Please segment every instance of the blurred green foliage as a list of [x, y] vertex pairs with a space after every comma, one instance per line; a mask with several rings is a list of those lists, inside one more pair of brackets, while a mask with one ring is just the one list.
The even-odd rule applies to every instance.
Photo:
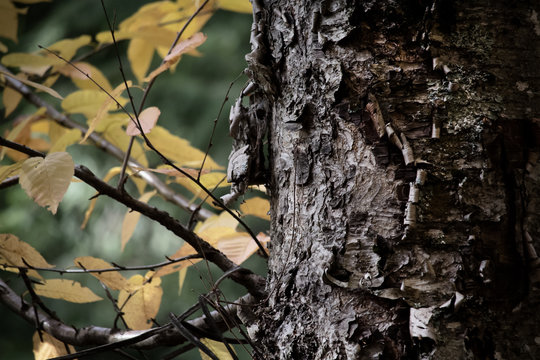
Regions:
[[[55, 216], [32, 202], [18, 186], [0, 191], [0, 233], [13, 233], [39, 250], [49, 262], [60, 268], [72, 266], [73, 257], [82, 256], [94, 256], [125, 265], [148, 264], [164, 261], [164, 255], [173, 253], [182, 243], [173, 234], [142, 217], [136, 232], [123, 253], [120, 252], [120, 225], [127, 208], [109, 199], [101, 198], [86, 229], [80, 229], [88, 201], [95, 192], [83, 183], [76, 183], [71, 185]], [[184, 56], [173, 74], [165, 73], [157, 81], [146, 103], [149, 106], [157, 106], [163, 111], [159, 122], [173, 133], [190, 140], [192, 144], [203, 150], [207, 148], [213, 124], [230, 83], [245, 67], [244, 55], [249, 51], [249, 33], [252, 16], [219, 10], [202, 30], [209, 38], [199, 49], [203, 57]], [[36, 51], [38, 45], [47, 46], [63, 38], [70, 38], [85, 34], [93, 34], [108, 29], [100, 2], [91, 0], [61, 1], [31, 5], [27, 16], [19, 16], [19, 44], [8, 43], [10, 51]], [[166, 322], [168, 312], [180, 313], [195, 302], [199, 294], [206, 292], [211, 282], [206, 265], [202, 262], [195, 268], [190, 268], [181, 297], [178, 297], [178, 275], [170, 275], [163, 278], [165, 294], [158, 321]], [[25, 322], [1, 305], [2, 325], [0, 329], [0, 359], [32, 359], [32, 337], [34, 326]], [[93, 304], [74, 305], [58, 300], [45, 300], [66, 323], [78, 326], [95, 325], [110, 327], [115, 314], [108, 300]], [[69, 150], [77, 164], [84, 164], [101, 178], [110, 167], [120, 165], [117, 161], [92, 146], [73, 146]], [[226, 167], [230, 143], [227, 118], [230, 100], [226, 105], [218, 124], [210, 155], [219, 163]], [[109, 47], [89, 60], [106, 74], [114, 87], [122, 81], [113, 47]], [[106, 0], [108, 10], [115, 13], [118, 23], [149, 1], [134, 1]], [[222, 288], [230, 301], [245, 293], [243, 289], [227, 280]], [[98, 283], [88, 275], [64, 277], [84, 282], [101, 296], [105, 295]], [[150, 202], [185, 220], [181, 210], [156, 198]], [[2, 272], [2, 277], [20, 293], [25, 291], [18, 276]], [[258, 259], [249, 259], [246, 265], [260, 273], [266, 270]], [[245, 75], [233, 87], [231, 98], [237, 97], [246, 80]], [[18, 114], [31, 114], [35, 109], [23, 101], [17, 110]], [[0, 134], [11, 127], [12, 114], [9, 119], [1, 119]], [[68, 93], [70, 84], [60, 83], [54, 87], [64, 94]], [[178, 357], [184, 359], [199, 358], [194, 351]], [[95, 358], [124, 358], [110, 353]], [[126, 44], [120, 43], [120, 50], [125, 54]], [[213, 266], [214, 279], [220, 276]], [[124, 57], [124, 68], [130, 68]], [[155, 64], [160, 63], [156, 55]], [[134, 273], [124, 273], [128, 277]], [[50, 102], [59, 105], [56, 100]]]

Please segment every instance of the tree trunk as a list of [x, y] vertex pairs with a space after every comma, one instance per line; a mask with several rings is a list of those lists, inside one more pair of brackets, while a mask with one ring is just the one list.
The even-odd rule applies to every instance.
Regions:
[[343, 1], [301, 1], [269, 0], [255, 2], [254, 52], [248, 59], [252, 76], [269, 105], [268, 143], [272, 213], [272, 242], [267, 301], [258, 311], [258, 320], [248, 329], [271, 359], [384, 359], [411, 358], [456, 359], [493, 359], [540, 358], [539, 269], [540, 233], [540, 110], [539, 106], [540, 8], [538, 1]]

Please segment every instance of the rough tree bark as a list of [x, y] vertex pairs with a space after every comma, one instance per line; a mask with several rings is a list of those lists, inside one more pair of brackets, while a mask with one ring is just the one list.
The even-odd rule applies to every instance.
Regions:
[[538, 1], [403, 1], [383, 0], [361, 1], [307, 1], [255, 0], [255, 48], [248, 60], [253, 79], [259, 84], [258, 101], [267, 101], [268, 142], [272, 214], [272, 242], [267, 301], [256, 314], [258, 319], [249, 329], [271, 359], [371, 359], [375, 358], [492, 359], [540, 358], [539, 269], [540, 233], [540, 110], [539, 106], [540, 8]]

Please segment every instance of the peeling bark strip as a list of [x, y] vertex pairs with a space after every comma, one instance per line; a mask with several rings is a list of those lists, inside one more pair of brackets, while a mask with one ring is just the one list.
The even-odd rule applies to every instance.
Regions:
[[397, 2], [385, 0], [360, 2], [255, 0], [254, 52], [247, 58], [252, 79], [261, 87], [255, 100], [267, 105], [272, 207], [272, 251], [269, 264], [268, 301], [259, 313], [259, 320], [249, 327], [250, 333], [266, 347], [268, 359], [467, 358], [540, 358], [539, 272], [540, 230], [540, 102], [539, 93], [540, 3], [527, 1], [520, 2], [442, 1]]

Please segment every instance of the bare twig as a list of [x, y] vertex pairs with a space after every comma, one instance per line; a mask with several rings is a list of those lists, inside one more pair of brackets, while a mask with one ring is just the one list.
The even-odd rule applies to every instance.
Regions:
[[111, 268], [95, 269], [89, 269], [85, 268], [81, 269], [60, 269], [50, 268], [36, 267], [31, 264], [27, 264], [27, 267], [14, 266], [0, 263], [0, 267], [7, 268], [19, 268], [31, 270], [54, 272], [62, 274], [78, 274], [97, 273], [125, 271], [148, 270], [152, 270], [179, 262], [202, 257], [198, 254], [193, 254], [178, 258], [170, 259], [166, 261], [160, 263], [148, 265], [134, 266], [122, 266], [115, 264], [115, 266]]

